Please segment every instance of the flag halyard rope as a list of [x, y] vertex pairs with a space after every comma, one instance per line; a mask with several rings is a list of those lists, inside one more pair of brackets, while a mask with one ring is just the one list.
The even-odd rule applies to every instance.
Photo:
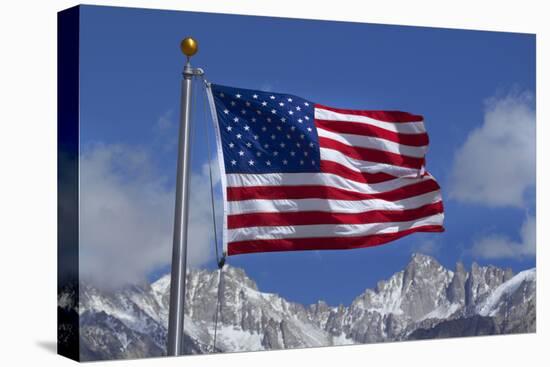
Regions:
[[204, 131], [206, 138], [206, 144], [208, 160], [210, 189], [211, 207], [212, 218], [214, 237], [214, 242], [216, 261], [218, 268], [217, 296], [215, 313], [214, 318], [214, 332], [212, 348], [212, 352], [216, 352], [216, 348], [217, 334], [219, 315], [221, 312], [221, 300], [223, 289], [223, 267], [225, 263], [225, 253], [220, 258], [218, 248], [218, 242], [216, 218], [215, 211], [214, 190], [214, 186], [212, 168], [212, 162], [210, 142], [206, 121], [207, 117], [206, 83], [207, 83], [203, 76], [202, 76], [204, 88], [203, 103], [203, 108], [205, 123]]

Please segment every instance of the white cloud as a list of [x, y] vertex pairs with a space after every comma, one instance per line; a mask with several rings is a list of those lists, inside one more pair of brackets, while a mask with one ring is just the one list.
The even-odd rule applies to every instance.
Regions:
[[532, 96], [528, 93], [509, 95], [499, 99], [494, 98], [489, 100], [486, 105], [483, 125], [471, 132], [463, 146], [456, 152], [451, 175], [450, 197], [463, 202], [478, 203], [492, 207], [525, 207], [525, 191], [535, 185], [535, 112], [532, 106]]
[[173, 109], [169, 109], [159, 116], [157, 120], [153, 126], [152, 130], [154, 138], [153, 143], [164, 151], [169, 152], [176, 150], [178, 142], [178, 126], [174, 117]]
[[173, 116], [173, 110], [169, 109], [158, 118], [156, 122], [155, 128], [159, 130], [164, 130], [171, 129], [174, 127]]
[[481, 239], [475, 242], [471, 250], [474, 256], [488, 259], [511, 258], [515, 258], [516, 259], [534, 256], [536, 252], [536, 221], [534, 216], [528, 216], [525, 220], [520, 231], [520, 242], [513, 241], [509, 237], [498, 234], [492, 234]]
[[[169, 265], [171, 260], [173, 217], [175, 196], [173, 189], [158, 173], [151, 161], [150, 154], [146, 150], [124, 145], [97, 144], [82, 153], [80, 163], [80, 221], [81, 225], [80, 244], [80, 270], [82, 276], [100, 286], [116, 286], [143, 281], [147, 274], [159, 267]], [[213, 234], [211, 220], [209, 189], [207, 165], [200, 172], [191, 176], [190, 199], [190, 225], [188, 249], [188, 262], [190, 266], [198, 266], [212, 260], [212, 242]]]
[[433, 239], [429, 238], [431, 239], [425, 239], [416, 243], [412, 246], [412, 251], [428, 255], [435, 255], [439, 254], [441, 247], [441, 241], [438, 239]]

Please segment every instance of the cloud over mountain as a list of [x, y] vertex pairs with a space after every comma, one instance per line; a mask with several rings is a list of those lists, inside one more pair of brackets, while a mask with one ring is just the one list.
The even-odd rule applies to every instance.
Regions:
[[535, 217], [528, 216], [522, 225], [520, 232], [520, 241], [515, 241], [506, 236], [498, 234], [492, 234], [484, 237], [474, 242], [472, 249], [472, 253], [477, 257], [489, 259], [508, 258], [520, 258], [532, 256], [535, 256], [536, 250], [536, 222]]
[[[174, 200], [175, 196], [173, 187], [158, 171], [152, 162], [151, 152], [138, 147], [120, 144], [94, 144], [81, 153], [80, 166], [80, 196], [81, 200], [80, 215], [80, 270], [83, 277], [97, 285], [114, 287], [130, 283], [138, 283], [144, 280], [148, 274], [158, 268], [169, 265], [171, 259]], [[188, 251], [188, 262], [190, 266], [197, 266], [211, 260], [213, 231], [210, 204], [210, 192], [207, 166], [205, 164], [199, 172], [194, 172], [191, 177], [189, 246]]]
[[483, 124], [471, 132], [463, 146], [459, 148], [456, 154], [452, 168], [450, 197], [456, 200], [472, 203], [477, 203], [492, 207], [514, 207], [523, 208], [525, 204], [525, 194], [527, 190], [535, 185], [535, 113], [531, 93], [511, 94], [499, 99], [495, 98], [487, 100]]
[[[465, 142], [456, 152], [451, 173], [450, 198], [461, 202], [482, 205], [495, 208], [513, 208], [522, 209], [529, 213], [530, 209], [530, 195], [535, 186], [536, 161], [535, 138], [536, 123], [533, 96], [526, 92], [521, 94], [509, 94], [501, 98], [492, 98], [487, 101], [483, 124], [471, 132]], [[497, 233], [492, 233], [476, 240], [470, 252], [476, 257], [489, 259], [502, 258], [520, 258], [535, 255], [535, 217], [528, 213], [519, 233], [520, 241], [515, 241], [504, 235]]]

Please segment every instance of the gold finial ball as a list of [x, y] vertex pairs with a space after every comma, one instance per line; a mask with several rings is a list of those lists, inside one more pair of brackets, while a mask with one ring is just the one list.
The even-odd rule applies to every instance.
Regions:
[[186, 38], [182, 40], [180, 46], [183, 53], [188, 57], [190, 57], [196, 54], [198, 50], [198, 44], [196, 40], [190, 37], [186, 37]]

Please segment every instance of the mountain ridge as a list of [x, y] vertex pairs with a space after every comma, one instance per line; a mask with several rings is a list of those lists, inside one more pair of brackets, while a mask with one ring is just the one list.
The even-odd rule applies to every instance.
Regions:
[[[473, 335], [484, 335], [535, 331], [536, 317], [536, 269], [530, 269], [514, 275], [511, 270], [473, 263], [468, 272], [462, 263], [457, 263], [454, 271], [445, 268], [433, 257], [415, 253], [405, 268], [361, 293], [348, 305], [330, 306], [321, 300], [309, 305], [289, 301], [274, 293], [261, 292], [256, 284], [243, 270], [229, 265], [224, 268], [221, 286], [221, 302], [216, 349], [212, 348], [213, 324], [217, 295], [219, 271], [193, 270], [188, 272], [185, 314], [186, 353], [201, 353], [260, 350], [380, 342]], [[80, 340], [82, 360], [129, 358], [165, 355], [165, 351], [169, 298], [169, 275], [165, 275], [149, 285], [127, 287], [118, 292], [105, 292], [85, 283], [80, 283], [80, 303], [77, 310], [81, 320]], [[74, 307], [62, 293], [58, 299], [60, 307]]]

